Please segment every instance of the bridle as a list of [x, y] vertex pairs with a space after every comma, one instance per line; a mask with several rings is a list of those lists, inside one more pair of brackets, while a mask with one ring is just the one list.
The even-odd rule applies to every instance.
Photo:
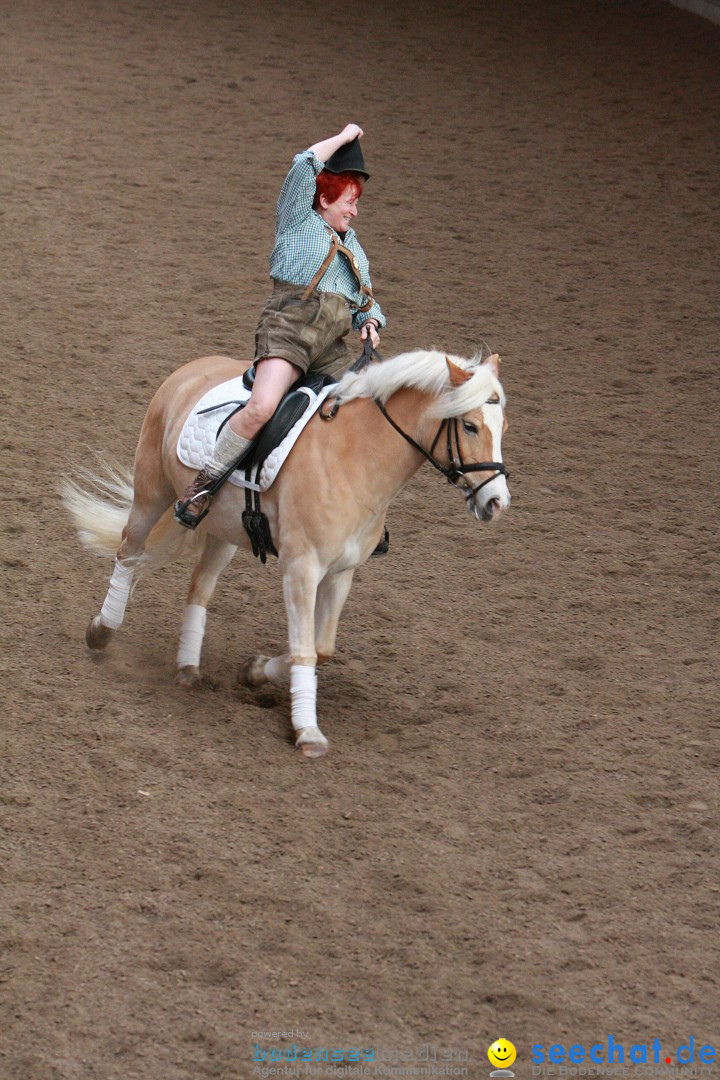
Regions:
[[[374, 398], [374, 402], [393, 429], [410, 445], [428, 460], [438, 472], [444, 475], [450, 484], [462, 492], [469, 503], [476, 494], [499, 475], [509, 478], [509, 473], [503, 462], [484, 462], [465, 464], [460, 447], [457, 417], [442, 419], [439, 425], [429, 451], [410, 436], [396, 423], [379, 400]], [[373, 353], [381, 360], [380, 354], [373, 347], [368, 333], [361, 355], [351, 366], [350, 371], [359, 372], [371, 362]], [[449, 467], [442, 464], [434, 455], [435, 448], [444, 430], [446, 430]], [[474, 486], [466, 480], [467, 474], [480, 471], [493, 472], [490, 476], [480, 484]], [[323, 420], [330, 420], [334, 418], [339, 408], [337, 400], [326, 413], [321, 405], [320, 415]], [[490, 398], [487, 404], [499, 404], [499, 398]], [[457, 453], [457, 460], [453, 449], [453, 440]]]
[[[457, 417], [442, 419], [439, 425], [429, 451], [404, 431], [391, 417], [382, 403], [377, 398], [373, 400], [385, 418], [397, 433], [410, 445], [425, 457], [433, 466], [438, 471], [447, 478], [448, 482], [463, 493], [467, 501], [471, 501], [479, 491], [499, 475], [509, 478], [508, 470], [502, 462], [482, 462], [466, 464], [463, 459], [459, 439]], [[444, 430], [446, 431], [447, 441], [447, 451], [449, 466], [445, 465], [435, 457], [434, 452]], [[489, 471], [493, 474], [477, 486], [466, 481], [467, 473]], [[453, 446], [454, 441], [457, 459]]]

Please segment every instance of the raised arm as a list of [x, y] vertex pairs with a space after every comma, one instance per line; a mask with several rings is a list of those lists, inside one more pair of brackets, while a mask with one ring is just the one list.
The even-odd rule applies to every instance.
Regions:
[[314, 144], [309, 148], [321, 162], [325, 163], [341, 146], [352, 141], [357, 137], [363, 137], [363, 131], [358, 125], [350, 123], [339, 133], [332, 137]]

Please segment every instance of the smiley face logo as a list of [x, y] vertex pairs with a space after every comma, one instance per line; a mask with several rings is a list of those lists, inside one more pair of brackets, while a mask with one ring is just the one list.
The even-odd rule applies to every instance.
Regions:
[[517, 1056], [515, 1047], [509, 1040], [502, 1038], [498, 1038], [488, 1049], [488, 1058], [491, 1064], [498, 1068], [509, 1068], [514, 1062]]

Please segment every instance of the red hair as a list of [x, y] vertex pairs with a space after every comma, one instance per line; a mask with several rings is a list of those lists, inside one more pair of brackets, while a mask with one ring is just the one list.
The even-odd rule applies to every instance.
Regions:
[[323, 169], [316, 177], [316, 190], [313, 202], [313, 208], [317, 209], [320, 204], [320, 196], [325, 195], [329, 202], [333, 203], [339, 199], [349, 185], [355, 198], [359, 198], [363, 189], [363, 180], [357, 172], [347, 171], [336, 174]]

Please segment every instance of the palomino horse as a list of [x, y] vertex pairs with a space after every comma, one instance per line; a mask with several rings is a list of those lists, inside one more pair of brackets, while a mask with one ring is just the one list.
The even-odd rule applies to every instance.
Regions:
[[[367, 560], [382, 536], [387, 507], [426, 459], [464, 494], [469, 512], [482, 522], [494, 519], [509, 505], [510, 497], [501, 452], [505, 399], [498, 377], [498, 357], [471, 361], [433, 351], [413, 351], [344, 375], [334, 398], [341, 405], [330, 421], [314, 415], [262, 502], [279, 558], [289, 630], [289, 652], [279, 657], [254, 656], [243, 668], [244, 683], [254, 688], [266, 683], [290, 685], [292, 723], [297, 745], [306, 757], [321, 756], [329, 744], [318, 726], [316, 666], [333, 656], [339, 617], [357, 567]], [[103, 609], [89, 624], [85, 640], [91, 649], [104, 649], [122, 622], [134, 580], [140, 572], [165, 564], [194, 546], [200, 550], [189, 590], [177, 659], [177, 682], [188, 687], [200, 680], [199, 665], [207, 608], [218, 578], [240, 546], [250, 547], [242, 522], [245, 492], [228, 483], [216, 494], [210, 514], [193, 535], [173, 521], [172, 504], [192, 476], [175, 454], [180, 431], [192, 407], [211, 388], [242, 373], [247, 366], [227, 357], [210, 357], [190, 362], [172, 374], [155, 394], [145, 418], [136, 452], [133, 486], [117, 472], [105, 479], [89, 474], [90, 485], [65, 484], [62, 495], [85, 546], [105, 556], [118, 552]]]

